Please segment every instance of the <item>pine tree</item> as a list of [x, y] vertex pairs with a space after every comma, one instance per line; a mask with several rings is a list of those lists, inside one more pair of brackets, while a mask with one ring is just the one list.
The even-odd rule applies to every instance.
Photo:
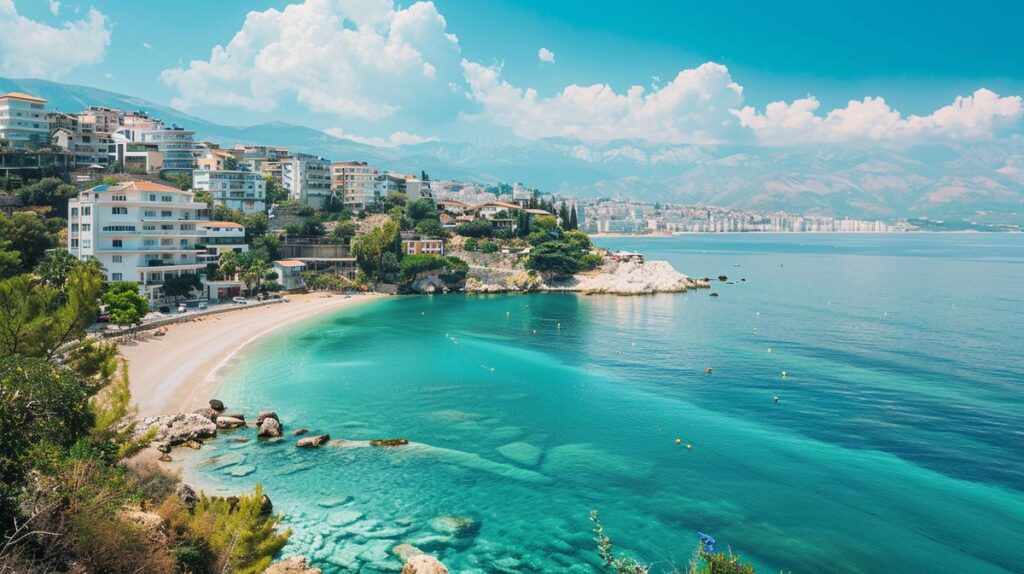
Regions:
[[572, 230], [578, 230], [577, 210], [574, 204], [570, 210], [569, 223], [567, 229]]

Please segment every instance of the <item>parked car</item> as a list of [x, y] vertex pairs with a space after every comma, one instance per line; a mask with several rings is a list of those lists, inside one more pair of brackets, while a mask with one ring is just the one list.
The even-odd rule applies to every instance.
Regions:
[[233, 303], [238, 304], [242, 304], [242, 305], [250, 303], [249, 302], [249, 300], [244, 297], [239, 296], [232, 299]]

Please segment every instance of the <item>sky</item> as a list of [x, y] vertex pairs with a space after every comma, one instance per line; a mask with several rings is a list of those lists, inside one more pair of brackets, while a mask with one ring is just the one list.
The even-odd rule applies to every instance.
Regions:
[[750, 144], [768, 146], [815, 143], [898, 146], [937, 141], [1020, 139], [1024, 113], [1024, 1], [996, 0], [978, 2], [869, 0], [855, 2], [676, 0], [658, 2], [461, 0], [398, 3], [387, 0], [224, 1], [0, 0], [0, 76], [33, 77], [91, 86], [142, 97], [219, 123], [241, 125], [283, 120], [381, 146], [433, 141], [511, 142], [563, 137], [597, 144], [626, 138], [657, 144]]

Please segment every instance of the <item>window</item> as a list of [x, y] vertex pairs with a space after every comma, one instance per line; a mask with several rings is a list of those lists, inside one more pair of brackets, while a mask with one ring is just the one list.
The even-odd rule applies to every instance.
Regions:
[[125, 195], [114, 195], [110, 197], [112, 201], [127, 201], [127, 196]]
[[123, 240], [118, 239], [114, 239], [113, 241], [112, 239], [112, 246], [115, 248], [122, 248], [123, 246]]
[[123, 274], [121, 273], [112, 273], [111, 277], [112, 277], [111, 281], [122, 281], [123, 279]]
[[161, 201], [164, 202], [172, 202], [173, 200], [173, 196], [169, 195], [162, 195], [161, 197]]
[[79, 216], [78, 215], [78, 211], [80, 210], [76, 207], [72, 207], [74, 208], [71, 208], [71, 213], [69, 214], [73, 217]]
[[75, 223], [72, 223], [71, 226], [71, 231], [74, 232], [78, 232], [79, 230], [79, 224]]
[[76, 238], [72, 238], [71, 241], [71, 247], [73, 248], [77, 248], [79, 245], [79, 240]]
[[150, 202], [151, 201], [156, 201], [156, 194], [149, 194], [148, 198]]
[[115, 255], [113, 256], [112, 257], [112, 262], [115, 263], [123, 263], [123, 256], [119, 255]]
[[83, 216], [87, 216], [91, 215], [91, 207], [87, 206], [86, 207], [82, 207], [82, 214]]
[[154, 210], [147, 210], [143, 213], [145, 217], [156, 217], [156, 211]]
[[107, 232], [135, 232], [135, 226], [131, 225], [113, 225], [111, 226], [106, 226], [102, 227], [102, 231]]
[[113, 207], [110, 212], [114, 215], [127, 215], [127, 208], [125, 207]]
[[91, 231], [91, 224], [87, 223], [83, 223], [81, 226], [81, 230], [84, 232]]
[[165, 211], [161, 211], [161, 217], [172, 217], [172, 211], [168, 210], [163, 210]]
[[91, 246], [91, 241], [88, 239], [83, 239], [81, 244], [83, 248], [90, 248]]

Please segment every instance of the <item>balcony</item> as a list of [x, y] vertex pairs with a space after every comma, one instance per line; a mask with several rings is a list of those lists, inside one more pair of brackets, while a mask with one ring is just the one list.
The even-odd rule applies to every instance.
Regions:
[[174, 236], [197, 237], [207, 235], [207, 230], [197, 230], [142, 230], [120, 231], [101, 231], [100, 236]]
[[99, 247], [95, 248], [95, 253], [146, 253], [157, 252], [161, 253], [178, 252], [188, 252], [205, 251], [205, 247], [194, 245], [175, 245], [171, 246], [149, 246], [135, 247], [131, 246], [123, 247]]
[[144, 261], [144, 264], [137, 267], [139, 269], [154, 269], [158, 268], [162, 270], [175, 270], [198, 269], [206, 267], [206, 262], [188, 262], [157, 260]]

